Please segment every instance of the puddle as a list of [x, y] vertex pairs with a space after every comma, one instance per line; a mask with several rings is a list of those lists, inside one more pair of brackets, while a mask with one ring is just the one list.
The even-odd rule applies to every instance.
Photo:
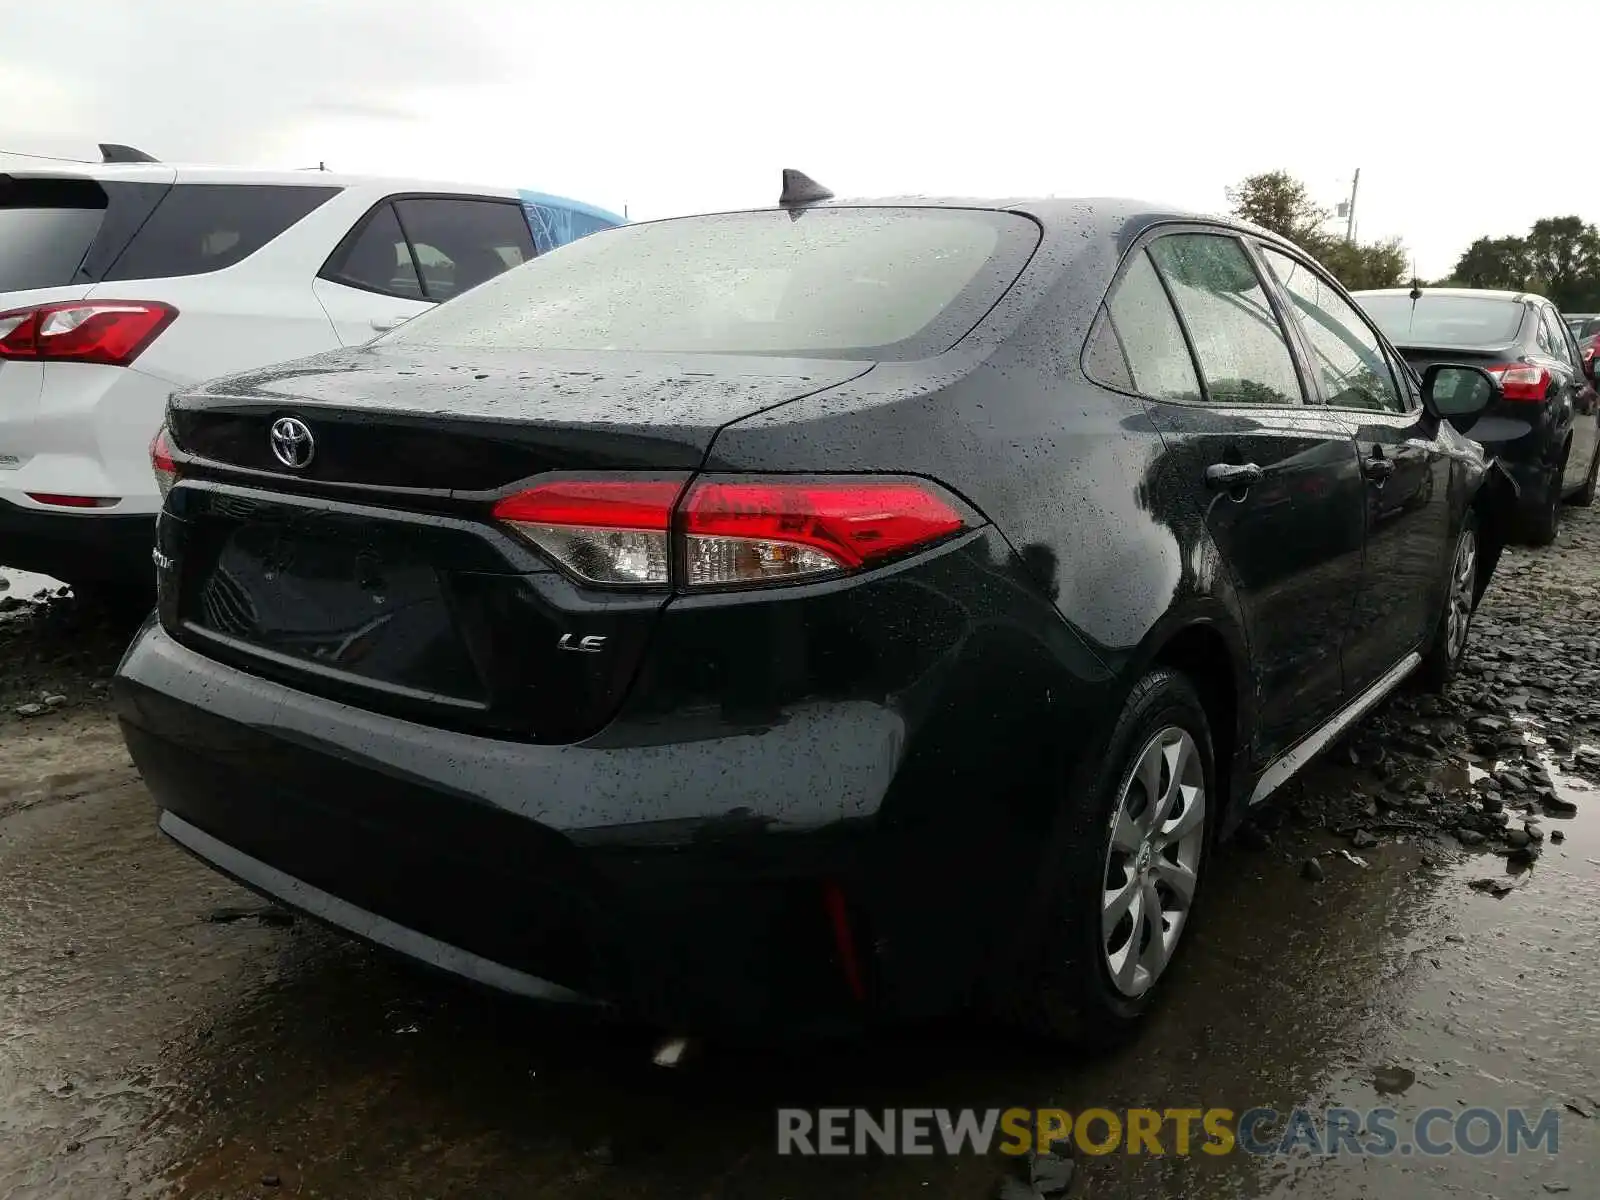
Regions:
[[41, 593], [53, 591], [63, 586], [60, 582], [45, 576], [0, 566], [0, 596], [11, 596], [20, 599], [29, 599]]

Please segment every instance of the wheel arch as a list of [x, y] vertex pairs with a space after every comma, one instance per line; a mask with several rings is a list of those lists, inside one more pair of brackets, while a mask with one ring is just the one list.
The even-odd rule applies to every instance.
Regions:
[[1136, 662], [1126, 675], [1131, 685], [1153, 668], [1166, 667], [1183, 673], [1197, 689], [1211, 725], [1212, 746], [1218, 792], [1224, 799], [1217, 828], [1220, 833], [1230, 827], [1241, 810], [1249, 768], [1248, 756], [1254, 719], [1254, 694], [1248, 647], [1243, 633], [1224, 611], [1213, 611], [1209, 605], [1188, 612], [1170, 615], [1148, 634]]

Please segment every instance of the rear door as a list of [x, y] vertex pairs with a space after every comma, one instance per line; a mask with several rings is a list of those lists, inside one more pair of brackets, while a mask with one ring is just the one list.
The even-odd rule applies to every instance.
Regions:
[[1596, 389], [1583, 371], [1581, 355], [1569, 329], [1553, 307], [1541, 306], [1541, 322], [1548, 335], [1552, 357], [1558, 362], [1562, 381], [1558, 386], [1566, 389], [1572, 409], [1571, 446], [1564, 468], [1562, 486], [1564, 493], [1576, 490], [1585, 483], [1597, 448], [1597, 404]]
[[320, 271], [314, 288], [344, 345], [360, 345], [435, 305], [534, 257], [534, 243], [522, 205], [514, 199], [483, 196], [415, 195], [388, 197], [368, 212], [341, 242]]
[[1309, 362], [1320, 402], [1345, 421], [1355, 440], [1365, 483], [1365, 562], [1343, 650], [1346, 688], [1353, 697], [1373, 684], [1426, 638], [1441, 604], [1447, 557], [1454, 551], [1449, 491], [1450, 463], [1438, 440], [1438, 428], [1412, 396], [1408, 382], [1390, 361], [1381, 337], [1332, 280], [1308, 261], [1275, 246], [1257, 243], [1257, 251], [1282, 289]]
[[1135, 378], [1156, 377], [1145, 361], [1163, 360], [1159, 390], [1141, 382], [1139, 390], [1162, 397], [1152, 404], [1155, 419], [1183, 466], [1194, 499], [1231, 573], [1246, 621], [1259, 714], [1255, 755], [1262, 763], [1281, 753], [1339, 707], [1345, 693], [1339, 651], [1361, 567], [1363, 524], [1361, 482], [1350, 432], [1337, 416], [1307, 402], [1306, 388], [1279, 314], [1241, 241], [1230, 233], [1197, 229], [1159, 236], [1127, 266], [1108, 307]]

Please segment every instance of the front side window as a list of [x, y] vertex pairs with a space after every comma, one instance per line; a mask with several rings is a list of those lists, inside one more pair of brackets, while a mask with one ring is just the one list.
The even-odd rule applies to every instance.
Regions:
[[425, 300], [415, 261], [390, 203], [384, 203], [369, 214], [353, 235], [347, 237], [334, 252], [320, 273], [322, 277], [336, 283], [415, 301]]
[[1151, 244], [1150, 255], [1166, 281], [1194, 345], [1208, 400], [1217, 405], [1299, 405], [1305, 398], [1285, 333], [1242, 245], [1232, 236], [1205, 234], [1172, 234]]
[[180, 184], [173, 186], [104, 276], [108, 280], [152, 279], [208, 273], [228, 267], [248, 257], [334, 196], [341, 189], [322, 186], [290, 185]]
[[534, 257], [534, 242], [521, 204], [478, 199], [426, 197], [395, 200], [394, 207], [402, 229], [414, 249], [426, 298], [433, 301], [445, 301]]
[[1398, 412], [1406, 410], [1376, 334], [1328, 281], [1308, 266], [1270, 247], [1261, 247], [1264, 259], [1291, 301], [1292, 312], [1303, 333], [1326, 403], [1333, 407]]
[[600, 350], [910, 359], [944, 352], [976, 325], [1016, 278], [1038, 241], [1038, 225], [1024, 217], [1003, 212], [929, 207], [838, 207], [796, 213], [765, 211], [689, 217], [597, 231], [492, 280], [460, 300], [418, 317], [378, 342], [512, 350]]

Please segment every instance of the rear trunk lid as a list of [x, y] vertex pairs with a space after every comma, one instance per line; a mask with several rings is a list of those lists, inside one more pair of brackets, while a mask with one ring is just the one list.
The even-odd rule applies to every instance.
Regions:
[[[1537, 424], [1543, 408], [1541, 404], [1517, 400], [1492, 404], [1472, 426], [1469, 435], [1496, 454], [1504, 447], [1527, 436]], [[1457, 364], [1481, 367], [1518, 362], [1523, 352], [1515, 346], [1487, 347], [1399, 346], [1399, 350], [1407, 362], [1420, 375], [1430, 366], [1438, 364]]]
[[[700, 466], [716, 431], [732, 420], [861, 376], [872, 363], [750, 357], [480, 352], [377, 347], [337, 353], [225, 380], [175, 397], [168, 419], [184, 472], [159, 529], [163, 620], [176, 637], [258, 674], [410, 719], [542, 742], [570, 742], [598, 731], [615, 712], [635, 675], [668, 593], [579, 584], [488, 513], [494, 500], [551, 471], [640, 472], [686, 478]], [[300, 419], [315, 441], [310, 461], [296, 470], [272, 453], [272, 422], [287, 415]]]
[[1513, 347], [1451, 347], [1399, 346], [1400, 352], [1409, 364], [1420, 373], [1428, 366], [1438, 363], [1457, 363], [1478, 366], [1515, 361], [1520, 352]]

